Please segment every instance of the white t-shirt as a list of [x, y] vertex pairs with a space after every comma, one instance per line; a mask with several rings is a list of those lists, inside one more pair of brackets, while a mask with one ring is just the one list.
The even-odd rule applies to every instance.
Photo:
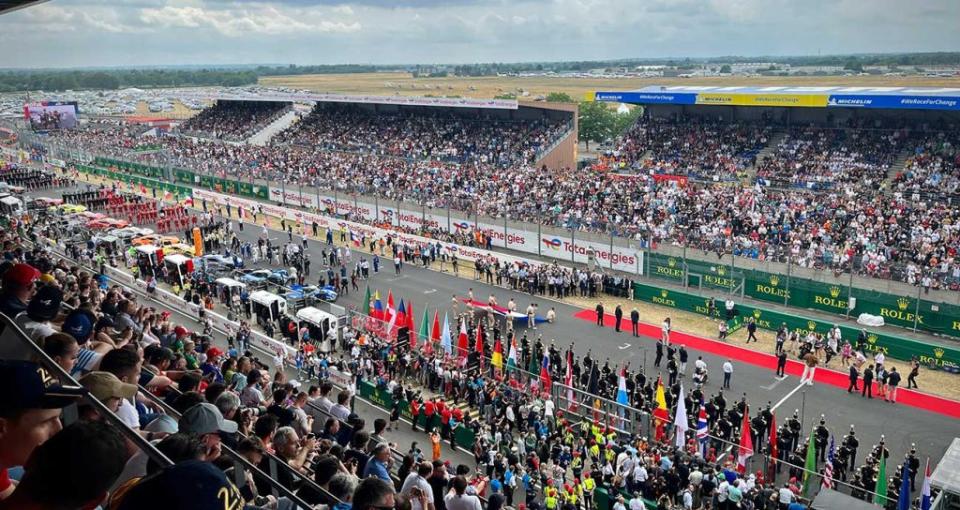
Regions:
[[454, 493], [449, 493], [444, 499], [447, 510], [483, 510], [478, 496], [473, 495], [464, 494], [459, 496]]
[[419, 487], [427, 497], [427, 503], [434, 503], [434, 498], [432, 489], [429, 483], [417, 473], [411, 473], [405, 479], [400, 492], [410, 499], [412, 510], [427, 510], [422, 507], [419, 498], [410, 497], [410, 490], [414, 487]]
[[116, 414], [125, 424], [131, 428], [136, 429], [140, 429], [139, 415], [135, 406], [126, 399], [121, 399], [119, 408]]
[[779, 490], [779, 503], [786, 505], [790, 504], [794, 499], [794, 493], [788, 488], [784, 487]]
[[643, 500], [639, 497], [635, 497], [630, 500], [629, 506], [630, 510], [644, 510], [645, 506]]
[[733, 367], [731, 363], [726, 361], [723, 365], [723, 372], [726, 373], [732, 373], [733, 371]]

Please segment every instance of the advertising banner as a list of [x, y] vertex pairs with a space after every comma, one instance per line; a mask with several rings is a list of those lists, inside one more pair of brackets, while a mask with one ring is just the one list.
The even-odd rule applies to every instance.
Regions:
[[315, 194], [303, 191], [297, 187], [288, 187], [284, 188], [271, 186], [269, 187], [270, 199], [273, 202], [280, 202], [286, 204], [312, 209], [317, 208], [319, 203]]
[[942, 110], [960, 110], [960, 97], [939, 96], [891, 95], [830, 94], [826, 107], [890, 109], [919, 109]]
[[540, 253], [540, 245], [539, 247], [537, 232], [521, 229], [509, 228], [508, 224], [506, 239], [506, 248], [536, 255]]
[[428, 226], [441, 231], [448, 232], [450, 227], [448, 223], [449, 218], [448, 217], [445, 210], [427, 208], [425, 217]]
[[414, 229], [418, 231], [424, 227], [424, 213], [422, 208], [407, 206], [401, 203], [401, 207], [398, 213], [398, 222], [401, 227], [406, 228]]
[[750, 106], [785, 107], [826, 107], [828, 102], [828, 96], [821, 94], [790, 94], [714, 93], [699, 93], [696, 98], [696, 104], [711, 105]]
[[503, 223], [497, 224], [478, 222], [476, 226], [478, 230], [482, 232], [490, 238], [490, 243], [492, 247], [506, 248], [507, 246], [506, 237], [504, 233], [504, 227]]

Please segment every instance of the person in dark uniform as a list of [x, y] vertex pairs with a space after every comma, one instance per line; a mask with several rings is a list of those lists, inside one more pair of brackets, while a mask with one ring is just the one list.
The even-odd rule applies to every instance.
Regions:
[[843, 439], [843, 445], [849, 450], [849, 470], [854, 471], [856, 464], [856, 458], [859, 442], [855, 435], [854, 425], [851, 424], [850, 431]]
[[632, 329], [632, 333], [635, 338], [639, 336], [638, 332], [638, 328], [639, 320], [640, 316], [638, 311], [635, 307], [631, 312], [630, 317]]
[[615, 331], [620, 333], [621, 329], [621, 324], [623, 316], [623, 312], [621, 306], [618, 304], [615, 309]]
[[843, 444], [837, 449], [837, 454], [834, 459], [834, 472], [839, 476], [840, 480], [844, 481], [848, 480], [846, 474], [848, 469], [849, 455], [849, 449]]
[[777, 362], [776, 377], [785, 377], [785, 369], [787, 362], [787, 353], [782, 348], [778, 350], [777, 358]]
[[595, 309], [596, 313], [596, 324], [602, 327], [603, 325], [604, 312], [604, 308], [602, 302], [598, 303]]
[[[781, 461], [786, 461], [790, 452], [792, 443], [793, 443], [792, 433], [786, 425], [781, 425], [778, 431], [777, 443], [777, 458]], [[781, 470], [782, 463], [778, 462], [776, 468], [776, 472], [779, 474]]]
[[747, 324], [748, 337], [745, 343], [749, 344], [752, 340], [755, 344], [758, 340], [756, 336], [757, 326], [756, 322], [750, 317]]
[[796, 449], [798, 445], [799, 439], [802, 429], [802, 425], [799, 419], [799, 409], [796, 409], [791, 419], [787, 419], [787, 425], [792, 433], [792, 437], [793, 441], [791, 445], [791, 450]]
[[662, 339], [659, 339], [656, 344], [656, 357], [654, 362], [655, 366], [660, 367], [664, 352], [664, 349]]
[[915, 444], [912, 444], [910, 452], [907, 455], [905, 461], [910, 471], [910, 475], [911, 491], [916, 492], [915, 483], [916, 477], [918, 470], [920, 466], [920, 461], [916, 455], [916, 451]]
[[815, 445], [817, 456], [820, 462], [825, 462], [825, 452], [827, 447], [830, 434], [825, 425], [825, 416], [821, 414], [821, 418], [818, 425], [815, 430]]
[[859, 377], [859, 372], [856, 365], [851, 365], [849, 369], [849, 380], [848, 393], [855, 391], [859, 391], [857, 384]]

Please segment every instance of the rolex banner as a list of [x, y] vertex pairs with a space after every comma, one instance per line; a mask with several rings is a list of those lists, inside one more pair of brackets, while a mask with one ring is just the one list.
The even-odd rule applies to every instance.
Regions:
[[[908, 361], [915, 355], [923, 365], [952, 370], [960, 370], [960, 349], [951, 347], [943, 347], [878, 331], [873, 328], [868, 328], [868, 337], [864, 348], [867, 353], [883, 352], [886, 356], [896, 359]], [[811, 319], [738, 303], [736, 309], [740, 313], [729, 323], [731, 332], [739, 329], [748, 317], [752, 317], [760, 328], [770, 330], [777, 330], [783, 323], [792, 331], [796, 331], [805, 336], [810, 330], [822, 333], [833, 327], [834, 323]], [[634, 283], [634, 299], [663, 306], [706, 315], [709, 309], [709, 298], [670, 289], [665, 289], [656, 286]], [[841, 325], [842, 338], [855, 344], [860, 328]], [[715, 301], [715, 315], [723, 310], [724, 304], [722, 298]]]

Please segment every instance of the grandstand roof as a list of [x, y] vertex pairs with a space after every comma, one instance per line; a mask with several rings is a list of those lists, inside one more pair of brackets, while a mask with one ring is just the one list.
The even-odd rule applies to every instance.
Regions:
[[460, 98], [397, 96], [352, 95], [321, 93], [288, 93], [287, 92], [244, 92], [222, 93], [211, 95], [197, 95], [197, 98], [230, 101], [265, 101], [288, 102], [329, 102], [382, 104], [408, 106], [425, 106], [471, 108], [500, 109], [518, 110], [518, 102], [513, 100]]
[[594, 95], [595, 101], [654, 104], [744, 106], [791, 107], [831, 107], [885, 109], [949, 110], [960, 111], [960, 88], [904, 87], [810, 86], [771, 86], [759, 87], [737, 86], [651, 86], [631, 91], [597, 91]]

